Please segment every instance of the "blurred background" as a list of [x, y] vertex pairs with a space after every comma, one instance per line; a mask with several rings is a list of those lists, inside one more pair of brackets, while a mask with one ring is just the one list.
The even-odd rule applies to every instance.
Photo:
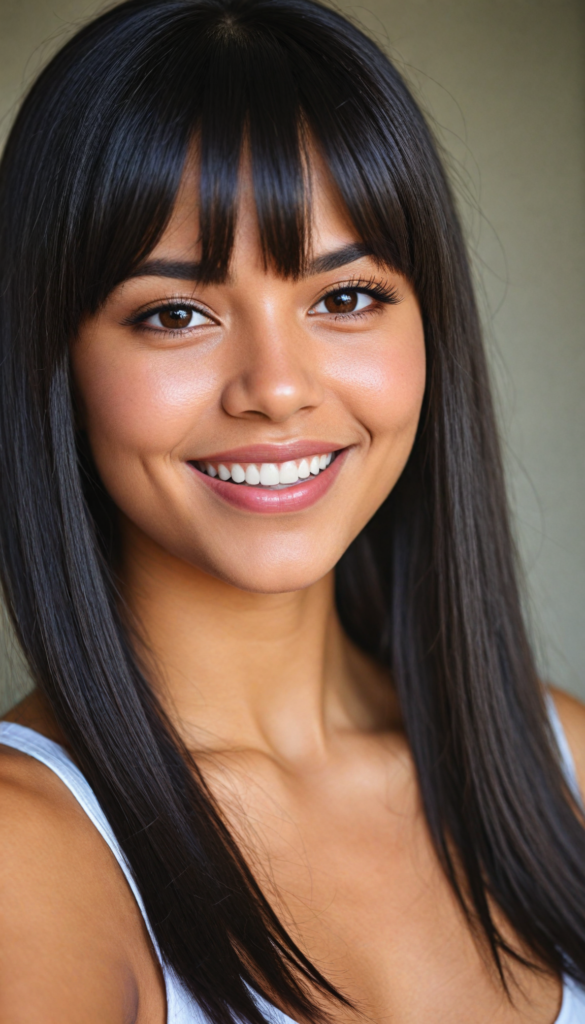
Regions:
[[[337, 7], [359, 22], [386, 49], [410, 84], [433, 126], [455, 185], [473, 259], [488, 348], [496, 386], [515, 527], [526, 575], [529, 613], [541, 671], [547, 679], [585, 699], [585, 297], [585, 114], [585, 5], [582, 0], [365, 0], [364, 7], [341, 0]], [[47, 59], [81, 23], [104, 5], [86, 0], [0, 0], [0, 143], [4, 140], [21, 97]], [[14, 641], [5, 622], [0, 631], [0, 711], [14, 703], [30, 684]]]

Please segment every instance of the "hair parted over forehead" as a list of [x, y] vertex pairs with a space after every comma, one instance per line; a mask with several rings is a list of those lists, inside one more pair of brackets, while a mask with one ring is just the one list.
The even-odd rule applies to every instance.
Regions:
[[[61, 282], [67, 286], [69, 252], [80, 305], [92, 309], [142, 259], [160, 235], [171, 211], [188, 154], [195, 152], [198, 159], [202, 280], [224, 277], [234, 239], [239, 177], [244, 147], [250, 159], [261, 243], [265, 258], [280, 274], [297, 275], [306, 255], [310, 209], [310, 149], [318, 151], [358, 234], [377, 257], [403, 273], [423, 278], [437, 262], [430, 236], [437, 213], [434, 195], [440, 173], [424, 122], [399, 76], [371, 42], [334, 12], [312, 5], [294, 0], [284, 8], [273, 0], [234, 3], [135, 2], [115, 7], [72, 39], [42, 75], [27, 105], [59, 75], [60, 81], [50, 105], [51, 132], [42, 131], [41, 158], [51, 164], [57, 203], [49, 210], [45, 204], [45, 241], [49, 246], [56, 236], [49, 228], [58, 224]], [[20, 165], [17, 172], [31, 192], [31, 206], [48, 187], [40, 170]]]
[[[266, 900], [190, 757], [161, 708], [135, 653], [119, 607], [115, 560], [116, 512], [101, 483], [75, 416], [68, 355], [81, 321], [146, 260], [168, 224], [189, 159], [197, 160], [202, 280], [222, 280], [228, 271], [236, 224], [241, 167], [250, 167], [265, 265], [288, 277], [299, 274], [310, 251], [312, 155], [318, 154], [362, 245], [413, 283], [424, 321], [428, 376], [421, 425], [406, 470], [381, 508], [336, 567], [338, 609], [348, 634], [388, 668], [397, 691], [434, 847], [472, 928], [487, 945], [505, 986], [507, 962], [520, 958], [585, 981], [585, 835], [582, 818], [562, 778], [523, 621], [494, 414], [465, 247], [449, 188], [426, 123], [400, 76], [376, 44], [336, 11], [311, 0], [132, 0], [110, 8], [79, 31], [48, 64], [21, 105], [0, 168], [0, 564], [6, 601], [28, 662], [130, 863], [162, 954], [214, 1024], [265, 1021], [250, 987], [274, 999], [300, 1020], [322, 1021], [315, 994], [344, 999], [298, 948]], [[496, 904], [522, 943], [526, 958], [502, 935], [493, 912]]]

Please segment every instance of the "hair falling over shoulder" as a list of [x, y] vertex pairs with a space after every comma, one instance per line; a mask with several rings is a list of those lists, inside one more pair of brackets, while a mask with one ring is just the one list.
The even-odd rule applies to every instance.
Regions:
[[376, 256], [409, 278], [416, 291], [425, 326], [428, 380], [420, 428], [408, 465], [386, 502], [343, 557], [337, 569], [337, 600], [344, 627], [355, 641], [388, 666], [396, 685], [433, 843], [472, 928], [486, 941], [505, 984], [505, 959], [521, 955], [509, 947], [494, 918], [494, 906], [503, 912], [530, 959], [585, 982], [585, 830], [559, 768], [522, 616], [494, 414], [465, 249], [455, 207], [428, 128], [399, 74], [376, 45], [340, 14], [311, 0], [128, 0], [88, 24], [51, 60], [26, 97], [7, 144], [0, 171], [0, 562], [6, 600], [33, 673], [100, 802], [132, 867], [162, 954], [215, 1024], [264, 1021], [248, 986], [280, 1000], [293, 1014], [321, 1020], [315, 993], [344, 998], [294, 944], [255, 881], [191, 759], [166, 719], [135, 656], [119, 610], [115, 570], [116, 532], [112, 509], [77, 428], [67, 352], [80, 322], [150, 253], [170, 217], [186, 160], [195, 144], [200, 166], [202, 272], [207, 281], [224, 278], [233, 246], [241, 149], [249, 149], [261, 242], [266, 261], [282, 275], [298, 275], [308, 249], [309, 147], [317, 147], [356, 231]]

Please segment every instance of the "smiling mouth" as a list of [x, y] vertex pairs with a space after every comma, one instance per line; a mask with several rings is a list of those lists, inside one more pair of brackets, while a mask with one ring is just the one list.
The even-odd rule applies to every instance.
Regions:
[[226, 482], [260, 489], [277, 491], [292, 488], [324, 473], [343, 449], [277, 463], [273, 462], [224, 462], [209, 460], [192, 462], [196, 469], [210, 477]]

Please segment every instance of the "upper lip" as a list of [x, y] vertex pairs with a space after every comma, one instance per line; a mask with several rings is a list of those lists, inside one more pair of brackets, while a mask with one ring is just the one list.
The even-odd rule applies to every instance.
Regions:
[[191, 461], [205, 462], [236, 463], [279, 463], [317, 455], [327, 454], [345, 447], [336, 442], [306, 440], [298, 440], [282, 444], [259, 444], [227, 450], [199, 457]]

